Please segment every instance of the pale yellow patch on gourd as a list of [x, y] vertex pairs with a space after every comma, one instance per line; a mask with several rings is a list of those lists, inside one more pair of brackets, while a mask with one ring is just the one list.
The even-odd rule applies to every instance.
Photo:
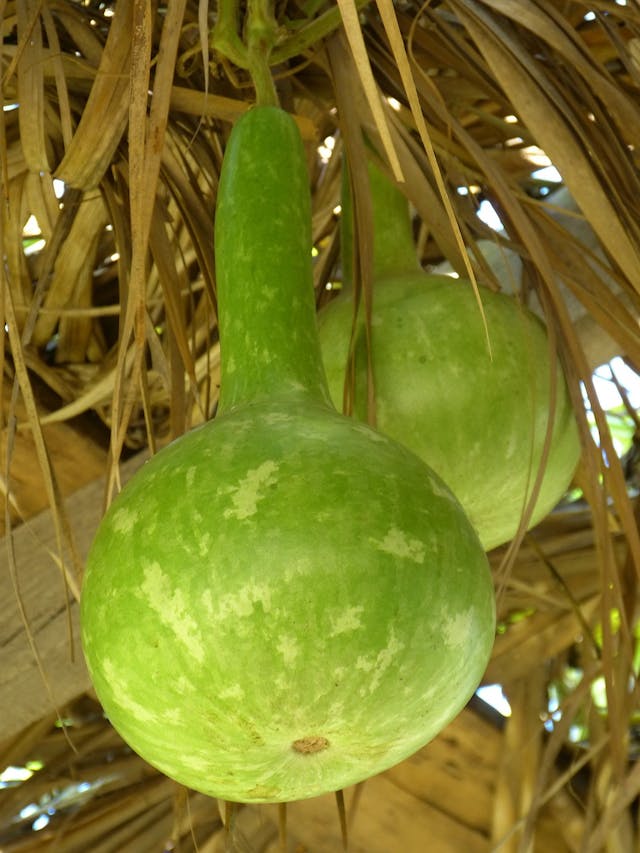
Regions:
[[463, 646], [467, 644], [472, 632], [474, 625], [474, 611], [472, 607], [467, 610], [459, 613], [454, 616], [446, 615], [442, 620], [442, 635], [446, 645], [454, 648]]
[[263, 416], [264, 423], [268, 425], [274, 425], [287, 424], [294, 420], [291, 415], [284, 412], [271, 412], [273, 413], [268, 413]]
[[290, 686], [290, 678], [286, 677], [284, 674], [280, 673], [274, 680], [274, 684], [277, 689], [281, 691], [286, 691]]
[[123, 507], [116, 510], [113, 514], [111, 521], [112, 526], [115, 532], [125, 534], [129, 534], [135, 526], [138, 521], [139, 517], [138, 513], [134, 510], [126, 507]]
[[300, 647], [296, 638], [289, 635], [282, 635], [279, 639], [276, 648], [283, 658], [283, 661], [286, 666], [292, 666], [300, 652]]
[[198, 541], [198, 551], [201, 557], [203, 557], [207, 555], [210, 549], [211, 543], [211, 535], [209, 531], [205, 531], [202, 535]]
[[263, 583], [249, 582], [236, 592], [223, 594], [218, 597], [217, 604], [216, 621], [228, 618], [246, 617], [252, 614], [256, 604], [260, 604], [265, 613], [271, 611], [271, 587]]
[[343, 716], [345, 708], [345, 702], [336, 699], [329, 707], [327, 714], [327, 718], [335, 728], [339, 728], [345, 724], [344, 718]]
[[418, 564], [423, 563], [425, 555], [425, 547], [424, 543], [410, 536], [405, 532], [396, 527], [391, 527], [382, 541], [370, 540], [376, 545], [379, 550], [399, 558], [408, 559]]
[[159, 617], [161, 622], [175, 634], [177, 640], [181, 642], [200, 663], [204, 662], [205, 651], [197, 624], [191, 615], [182, 591], [173, 587], [169, 578], [162, 570], [158, 563], [154, 562], [144, 567], [144, 580], [138, 594]]
[[302, 577], [313, 572], [315, 564], [313, 559], [308, 558], [297, 554], [297, 558], [285, 564], [283, 568], [283, 578], [285, 583], [288, 583], [299, 577]]
[[237, 485], [225, 490], [230, 495], [233, 506], [226, 509], [223, 514], [225, 518], [234, 518], [241, 520], [248, 518], [256, 513], [259, 501], [265, 497], [261, 493], [263, 489], [277, 482], [274, 476], [278, 469], [278, 464], [272, 460], [267, 460], [255, 469], [250, 469]]
[[335, 681], [339, 682], [343, 680], [347, 674], [347, 670], [344, 666], [339, 666], [334, 669], [333, 673], [333, 677]]
[[113, 694], [118, 697], [118, 704], [129, 713], [135, 719], [140, 722], [154, 722], [158, 717], [132, 698], [130, 694], [130, 686], [126, 680], [116, 668], [112, 660], [106, 659], [102, 663], [105, 677]]
[[232, 684], [220, 691], [218, 695], [220, 699], [225, 700], [241, 701], [246, 697], [243, 688], [238, 684]]
[[186, 485], [188, 490], [192, 490], [196, 480], [197, 470], [198, 470], [196, 466], [191, 466], [186, 473]]
[[[371, 678], [368, 684], [368, 692], [371, 693], [378, 687], [383, 676], [386, 671], [394, 662], [399, 652], [403, 650], [405, 644], [400, 641], [395, 634], [393, 628], [391, 628], [388, 637], [387, 646], [380, 650], [375, 657], [369, 657], [361, 656], [357, 659], [356, 664], [357, 669], [367, 673], [371, 673]], [[359, 694], [365, 695], [364, 688]]]
[[210, 589], [206, 589], [203, 593], [201, 597], [201, 602], [204, 610], [209, 617], [213, 616], [214, 610], [213, 597]]
[[362, 605], [348, 607], [331, 618], [331, 626], [330, 637], [334, 637], [339, 635], [359, 629], [362, 625], [360, 616], [365, 609]]
[[181, 694], [187, 694], [197, 692], [192, 682], [182, 674], [176, 679], [175, 686], [177, 691]]

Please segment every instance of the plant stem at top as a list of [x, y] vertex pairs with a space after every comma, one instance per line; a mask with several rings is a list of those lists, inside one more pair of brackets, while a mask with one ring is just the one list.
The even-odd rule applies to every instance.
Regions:
[[256, 104], [263, 106], [278, 106], [278, 99], [269, 63], [271, 52], [275, 43], [278, 27], [271, 0], [249, 0], [247, 26], [248, 68], [253, 81], [256, 93]]

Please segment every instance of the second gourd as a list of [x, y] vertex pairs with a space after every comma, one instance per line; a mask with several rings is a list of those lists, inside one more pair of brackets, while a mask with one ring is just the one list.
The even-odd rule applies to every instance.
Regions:
[[[561, 366], [551, 363], [547, 335], [542, 321], [511, 297], [480, 288], [492, 348], [489, 354], [483, 320], [470, 282], [426, 273], [418, 265], [407, 201], [398, 188], [372, 163], [369, 172], [374, 217], [374, 277], [372, 323], [372, 363], [378, 428], [415, 452], [444, 479], [462, 504], [487, 550], [509, 541], [514, 536], [533, 487], [540, 462], [552, 406], [551, 377], [554, 370], [557, 389], [550, 454], [538, 497], [528, 527], [540, 521], [561, 499], [571, 481], [581, 451], [578, 432]], [[320, 339], [331, 396], [338, 409], [342, 406], [353, 321], [353, 289], [349, 287], [319, 314]], [[355, 332], [354, 416], [367, 420], [367, 343], [362, 309]], [[348, 266], [350, 247], [343, 247], [343, 257]]]

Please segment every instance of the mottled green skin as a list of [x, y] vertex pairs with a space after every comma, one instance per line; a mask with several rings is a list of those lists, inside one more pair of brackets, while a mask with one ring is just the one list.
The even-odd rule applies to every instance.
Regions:
[[[284, 400], [244, 407], [190, 433], [154, 457], [125, 488], [103, 521], [90, 556], [82, 596], [83, 645], [95, 689], [113, 725], [138, 753], [169, 776], [209, 795], [237, 801], [287, 801], [314, 796], [355, 783], [398, 762], [425, 744], [459, 712], [482, 678], [494, 637], [493, 590], [484, 552], [454, 497], [412, 453], [371, 429], [324, 407]], [[330, 746], [314, 754], [297, 754], [291, 742], [304, 737], [326, 737]]]
[[[216, 226], [216, 256], [222, 361], [222, 406], [214, 421], [188, 434], [157, 454], [127, 486], [104, 517], [88, 558], [81, 600], [82, 642], [93, 683], [110, 720], [134, 750], [177, 781], [219, 798], [237, 801], [289, 801], [332, 791], [371, 776], [409, 755], [436, 734], [462, 708], [483, 675], [494, 637], [493, 587], [485, 554], [462, 509], [442, 482], [411, 452], [365, 426], [339, 415], [330, 404], [319, 354], [312, 289], [309, 191], [303, 147], [292, 119], [279, 110], [258, 107], [239, 120], [228, 143], [219, 190]], [[299, 741], [324, 748], [305, 754], [294, 746]]]
[[[413, 450], [445, 480], [463, 505], [487, 550], [514, 537], [539, 466], [550, 411], [550, 361], [546, 331], [539, 320], [510, 297], [482, 289], [482, 302], [487, 320], [492, 352], [490, 357], [481, 316], [470, 282], [418, 272], [375, 281], [372, 321], [372, 346], [377, 428]], [[580, 453], [579, 437], [560, 364], [556, 367], [557, 399], [551, 451], [541, 490], [529, 526], [543, 518], [562, 497], [574, 473]], [[345, 293], [328, 305], [319, 317], [319, 331], [330, 392], [336, 407], [342, 407], [353, 307], [352, 293]], [[366, 403], [367, 371], [364, 327], [358, 330], [354, 412], [361, 420], [367, 420]]]

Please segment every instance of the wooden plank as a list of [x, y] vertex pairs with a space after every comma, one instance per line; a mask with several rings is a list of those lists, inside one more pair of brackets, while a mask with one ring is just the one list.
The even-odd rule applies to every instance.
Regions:
[[497, 768], [503, 744], [503, 735], [501, 731], [470, 708], [465, 708], [438, 737], [414, 755], [385, 773], [386, 778], [398, 787], [470, 829], [489, 835], [491, 828], [491, 814]]
[[[61, 493], [66, 497], [99, 477], [106, 467], [107, 451], [78, 427], [78, 422], [65, 422], [43, 426], [43, 434]], [[25, 428], [17, 431], [13, 445], [10, 470], [10, 509], [13, 522], [18, 523], [46, 509], [47, 499], [43, 478], [37, 460], [35, 447], [31, 431]], [[7, 429], [0, 430], [0, 456], [3, 478], [7, 452]], [[5, 514], [6, 484], [0, 492], [0, 537], [5, 533]], [[3, 411], [8, 413], [12, 387], [5, 381], [1, 388]], [[15, 414], [19, 423], [24, 424], [27, 419], [26, 410], [19, 400]]]
[[[386, 773], [365, 781], [349, 835], [349, 853], [388, 853], [392, 850], [404, 853], [468, 853], [489, 853], [489, 841], [485, 835], [468, 827], [426, 802], [401, 789], [391, 781]], [[324, 853], [334, 853], [342, 849], [340, 826], [334, 797], [330, 795], [293, 803], [288, 806], [289, 843], [294, 849]], [[345, 797], [348, 814], [354, 791], [348, 790]]]
[[[571, 611], [565, 614], [537, 612], [521, 622], [510, 626], [506, 632], [496, 637], [491, 658], [482, 682], [488, 684], [494, 683], [507, 684], [527, 675], [543, 661], [549, 660], [572, 645], [582, 632], [582, 627], [575, 613]], [[585, 621], [589, 624], [599, 605], [599, 597], [595, 596], [579, 603]]]
[[[47, 510], [35, 516], [13, 532], [16, 572], [12, 573], [6, 537], [0, 551], [0, 599], [4, 603], [3, 618], [0, 623], [0, 741], [6, 741], [32, 723], [54, 711], [61, 712], [66, 703], [91, 687], [79, 644], [78, 606], [65, 589], [56, 559], [56, 542], [51, 513]], [[84, 560], [100, 519], [104, 496], [104, 478], [99, 478], [67, 498], [66, 504], [79, 556]], [[138, 455], [122, 465], [122, 477], [125, 482], [142, 463], [145, 457]], [[20, 611], [19, 600], [22, 604], [41, 664], [40, 670]]]

